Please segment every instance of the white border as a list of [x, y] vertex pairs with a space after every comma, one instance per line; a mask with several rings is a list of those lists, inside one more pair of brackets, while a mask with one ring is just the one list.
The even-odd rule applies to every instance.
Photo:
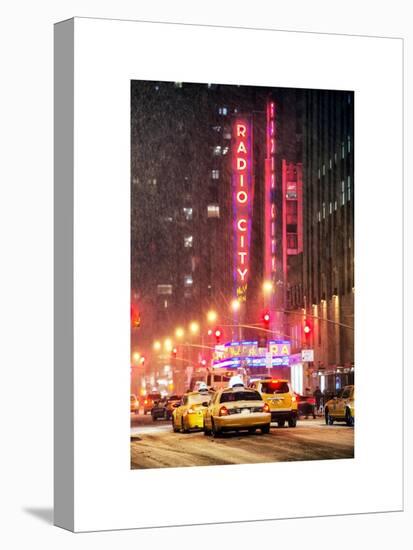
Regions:
[[[75, 19], [74, 247], [74, 315], [75, 531], [250, 520], [394, 510], [402, 510], [402, 404], [397, 398], [402, 392], [402, 40], [182, 25], [84, 19]], [[356, 352], [357, 400], [356, 459], [350, 460], [130, 471], [129, 466], [129, 213], [130, 79], [230, 83], [308, 88], [355, 89], [356, 299]], [[298, 498], [300, 491], [309, 492], [314, 488], [327, 488], [310, 500]], [[261, 490], [258, 478], [274, 479], [274, 491]], [[219, 497], [221, 487], [229, 487], [230, 500], [223, 506]], [[160, 507], [161, 495], [174, 495], [170, 506]], [[186, 493], [200, 489], [196, 507]], [[101, 406], [96, 411], [96, 395]], [[328, 487], [336, 497], [329, 496]]]

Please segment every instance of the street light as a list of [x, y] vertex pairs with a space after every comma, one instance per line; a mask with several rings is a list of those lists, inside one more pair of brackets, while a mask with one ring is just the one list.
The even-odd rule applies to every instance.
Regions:
[[176, 337], [178, 338], [182, 338], [184, 335], [185, 334], [183, 329], [184, 328], [178, 327], [175, 332]]
[[210, 310], [207, 314], [207, 318], [208, 322], [213, 323], [215, 322], [217, 318], [217, 314], [216, 311]]
[[171, 351], [173, 346], [172, 341], [170, 338], [166, 338], [164, 342], [164, 347], [165, 351], [169, 352]]
[[235, 312], [237, 312], [240, 308], [240, 302], [236, 299], [234, 299], [231, 303], [231, 309]]
[[267, 280], [268, 281], [264, 281], [263, 286], [263, 291], [266, 295], [267, 294], [271, 293], [273, 289], [273, 285], [271, 281]]
[[196, 334], [198, 333], [200, 328], [198, 323], [196, 322], [191, 322], [189, 327], [192, 334]]
[[160, 341], [155, 341], [153, 344], [153, 348], [155, 351], [159, 351], [161, 349], [161, 345]]
[[141, 356], [139, 352], [138, 353], [137, 351], [133, 353], [133, 361], [136, 363], [138, 363]]

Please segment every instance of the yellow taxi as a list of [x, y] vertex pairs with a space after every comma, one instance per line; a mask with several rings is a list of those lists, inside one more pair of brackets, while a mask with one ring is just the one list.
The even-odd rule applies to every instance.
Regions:
[[354, 426], [355, 418], [354, 391], [354, 385], [345, 385], [339, 392], [337, 396], [327, 401], [324, 407], [325, 421], [327, 425], [332, 425], [336, 421], [345, 421], [348, 426]]
[[131, 394], [130, 401], [130, 413], [140, 414], [139, 413], [139, 401], [135, 394]]
[[268, 404], [264, 402], [260, 394], [255, 390], [247, 388], [240, 384], [235, 386], [218, 390], [212, 397], [209, 405], [205, 412], [204, 427], [204, 431], [205, 435], [211, 435], [218, 438], [223, 431], [234, 431], [247, 430], [252, 434], [256, 429], [260, 429], [262, 433], [268, 434], [270, 430], [271, 415]]
[[196, 392], [189, 392], [183, 395], [180, 404], [172, 411], [172, 427], [174, 432], [180, 432], [187, 433], [193, 429], [198, 429], [202, 430], [204, 427], [204, 412], [210, 400], [211, 395], [207, 389]]
[[250, 388], [257, 390], [268, 405], [270, 410], [272, 422], [277, 422], [278, 427], [283, 427], [287, 421], [289, 427], [296, 427], [298, 412], [297, 413], [298, 406], [297, 399], [291, 388], [288, 380], [282, 379], [269, 379], [256, 380], [250, 384]]

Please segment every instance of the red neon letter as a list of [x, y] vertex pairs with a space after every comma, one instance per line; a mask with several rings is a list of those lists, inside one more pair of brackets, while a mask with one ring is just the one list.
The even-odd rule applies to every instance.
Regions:
[[241, 277], [241, 280], [244, 281], [245, 279], [245, 277], [248, 271], [248, 270], [246, 267], [242, 272], [240, 268], [238, 268], [237, 271]]
[[237, 124], [237, 137], [245, 137], [246, 131], [246, 126], [243, 124]]
[[246, 169], [247, 163], [245, 159], [237, 157], [237, 170], [242, 170]]
[[237, 194], [237, 199], [239, 203], [243, 204], [247, 202], [248, 198], [248, 196], [246, 192], [244, 191], [239, 191]]
[[238, 227], [239, 231], [247, 231], [247, 220], [243, 218], [239, 220], [237, 224], [237, 229]]
[[247, 150], [243, 141], [240, 141], [239, 145], [237, 149], [237, 153], [247, 153]]

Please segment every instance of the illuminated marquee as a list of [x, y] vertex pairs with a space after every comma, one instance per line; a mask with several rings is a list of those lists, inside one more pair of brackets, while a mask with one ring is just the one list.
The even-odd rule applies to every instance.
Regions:
[[245, 301], [249, 274], [249, 263], [251, 224], [251, 210], [253, 201], [252, 162], [252, 125], [251, 120], [247, 117], [239, 117], [234, 121], [233, 130], [232, 166], [234, 227], [234, 250], [235, 254], [234, 261], [234, 280], [237, 297], [239, 301]]

